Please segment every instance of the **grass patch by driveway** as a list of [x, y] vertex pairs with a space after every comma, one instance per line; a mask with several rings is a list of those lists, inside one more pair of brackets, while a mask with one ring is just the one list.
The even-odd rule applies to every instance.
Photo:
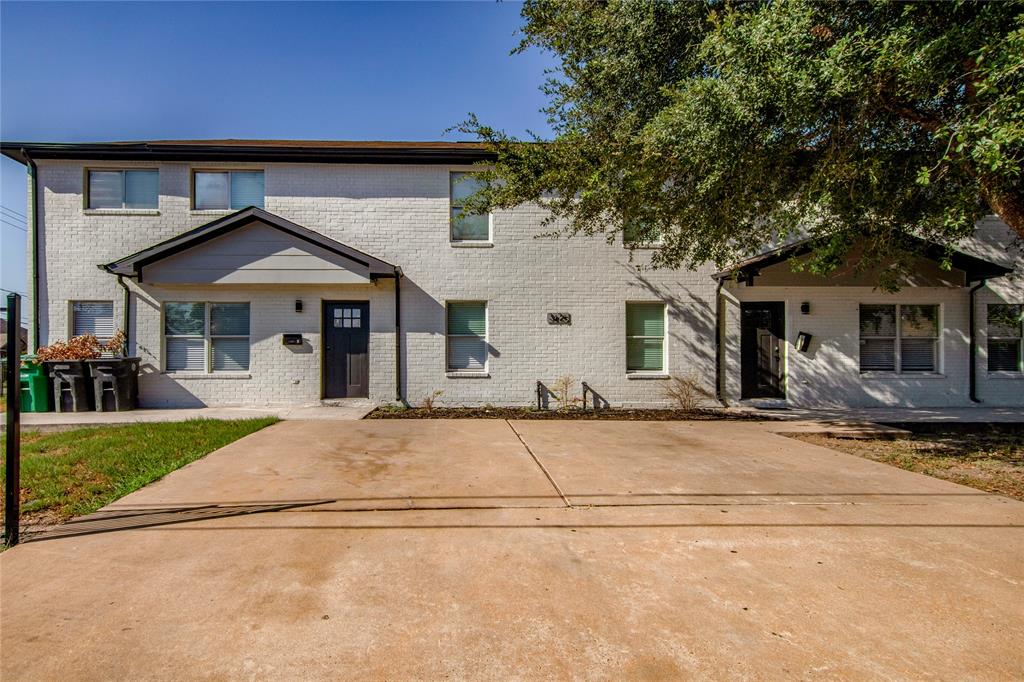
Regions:
[[791, 436], [804, 441], [960, 484], [1024, 501], [1024, 424], [969, 424], [957, 425], [896, 424], [901, 428], [912, 430], [912, 435], [891, 440], [853, 440], [808, 434]]
[[[22, 523], [59, 523], [72, 517], [90, 513], [115, 500], [160, 478], [168, 473], [240, 438], [276, 422], [276, 417], [240, 420], [195, 420], [172, 423], [151, 423], [79, 429], [47, 434], [28, 432], [22, 434], [21, 485]], [[4, 468], [0, 465], [0, 483]]]

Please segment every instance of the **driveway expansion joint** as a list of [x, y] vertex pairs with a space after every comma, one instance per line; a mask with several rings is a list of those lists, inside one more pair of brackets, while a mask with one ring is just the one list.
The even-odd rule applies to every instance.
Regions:
[[545, 466], [541, 462], [522, 436], [515, 428], [507, 418], [505, 422], [513, 432], [536, 464], [541, 470], [549, 482], [558, 494], [567, 508], [573, 508], [573, 505], [557, 484]]

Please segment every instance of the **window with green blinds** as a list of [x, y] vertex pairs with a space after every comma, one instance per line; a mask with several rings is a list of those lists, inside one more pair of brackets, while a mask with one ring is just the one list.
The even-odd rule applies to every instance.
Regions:
[[665, 370], [665, 305], [660, 303], [626, 303], [627, 371], [655, 371], [660, 372]]
[[487, 353], [487, 319], [485, 302], [450, 302], [447, 306], [447, 367], [449, 371], [484, 371], [486, 367]]

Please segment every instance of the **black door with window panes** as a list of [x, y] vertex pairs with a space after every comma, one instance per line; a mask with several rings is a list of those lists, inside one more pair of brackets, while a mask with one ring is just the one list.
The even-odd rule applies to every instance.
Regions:
[[369, 302], [343, 302], [324, 301], [323, 306], [323, 398], [368, 397]]

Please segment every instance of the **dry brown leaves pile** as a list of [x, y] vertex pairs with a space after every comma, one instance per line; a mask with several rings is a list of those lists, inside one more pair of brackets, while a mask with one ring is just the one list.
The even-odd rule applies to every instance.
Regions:
[[94, 335], [90, 333], [70, 338], [67, 342], [58, 341], [48, 346], [41, 346], [36, 353], [36, 362], [78, 360], [100, 358], [103, 352], [122, 353], [126, 337], [123, 330], [118, 330], [107, 343], [103, 343]]

